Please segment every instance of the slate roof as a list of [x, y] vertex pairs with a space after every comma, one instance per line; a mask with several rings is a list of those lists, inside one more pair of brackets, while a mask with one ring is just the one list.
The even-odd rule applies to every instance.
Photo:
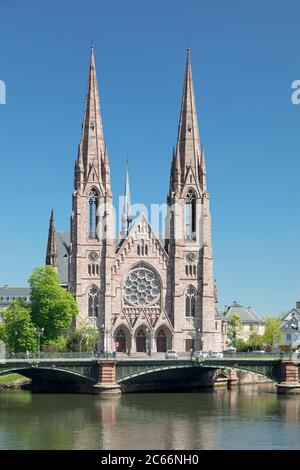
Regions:
[[[30, 288], [21, 287], [17, 287], [3, 286], [4, 287], [0, 287], [0, 312], [2, 311], [10, 305], [13, 300], [22, 299], [26, 302], [24, 303], [29, 303], [29, 301], [31, 290]], [[3, 320], [1, 313], [0, 315], [0, 324]]]
[[286, 314], [284, 316], [281, 320], [280, 331], [284, 332], [288, 332], [294, 330], [299, 330], [300, 328], [300, 309], [294, 308]]
[[0, 287], [0, 304], [5, 303], [9, 304], [12, 300], [14, 300], [18, 298], [22, 298], [27, 301], [28, 297], [30, 297], [31, 289], [29, 288], [21, 287], [17, 287], [3, 286], [5, 287]]
[[245, 307], [236, 302], [232, 302], [234, 303], [226, 309], [225, 310], [224, 314], [226, 319], [227, 318], [233, 314], [239, 314], [241, 318], [242, 323], [263, 324], [261, 325], [265, 324], [265, 321], [256, 313], [252, 307]]
[[225, 320], [225, 316], [224, 315], [221, 311], [217, 305], [216, 304], [215, 311], [215, 318], [216, 320], [220, 320], [224, 321]]
[[69, 255], [70, 237], [70, 233], [66, 231], [61, 232], [56, 232], [57, 259], [58, 276], [59, 276], [61, 286], [62, 285], [68, 285], [68, 259]]

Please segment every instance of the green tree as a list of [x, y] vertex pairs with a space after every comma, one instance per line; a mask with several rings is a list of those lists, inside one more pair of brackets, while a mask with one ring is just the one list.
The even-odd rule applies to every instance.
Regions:
[[228, 330], [228, 337], [233, 346], [236, 347], [237, 343], [238, 335], [241, 332], [242, 328], [242, 323], [240, 315], [237, 313], [233, 313], [227, 318]]
[[258, 350], [262, 348], [263, 347], [264, 339], [261, 335], [258, 334], [257, 327], [256, 330], [255, 330], [251, 333], [247, 342], [247, 346], [248, 346], [250, 350]]
[[58, 345], [58, 348], [63, 347], [63, 330], [69, 328], [74, 318], [78, 313], [78, 306], [72, 294], [64, 290], [59, 284], [59, 280], [56, 272], [54, 268], [49, 266], [35, 268], [29, 280], [31, 289], [31, 314], [33, 323], [36, 327], [44, 329], [44, 333], [41, 339], [43, 346], [49, 345], [50, 346]]
[[24, 305], [23, 300], [14, 300], [4, 313], [4, 322], [5, 320], [4, 328], [2, 327], [3, 340], [8, 346], [11, 351], [18, 352], [23, 352], [27, 350], [33, 352], [37, 350], [37, 339], [34, 325], [30, 315], [30, 308]]
[[5, 324], [3, 321], [1, 324], [0, 322], [0, 341], [6, 342]]
[[282, 340], [282, 335], [279, 329], [281, 322], [280, 318], [276, 317], [269, 317], [265, 318], [266, 323], [265, 326], [265, 333], [263, 337], [263, 340], [266, 344], [267, 350], [270, 352], [275, 344], [280, 345]]
[[248, 346], [247, 344], [243, 339], [237, 338], [235, 342], [235, 345], [237, 352], [246, 352], [248, 350]]
[[66, 350], [74, 352], [89, 352], [94, 350], [96, 346], [99, 342], [100, 336], [98, 330], [85, 321], [81, 321], [78, 326], [76, 330], [75, 329], [67, 339]]

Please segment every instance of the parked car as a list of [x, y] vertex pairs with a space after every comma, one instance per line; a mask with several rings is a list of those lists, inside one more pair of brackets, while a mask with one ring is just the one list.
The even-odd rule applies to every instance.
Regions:
[[211, 352], [210, 357], [215, 358], [223, 358], [224, 354], [223, 356], [223, 352]]
[[165, 359], [178, 359], [178, 356], [175, 350], [168, 350], [165, 355]]
[[265, 354], [265, 350], [253, 350], [255, 351], [250, 351], [251, 354]]
[[236, 348], [232, 346], [230, 346], [225, 350], [224, 351], [224, 352], [229, 353], [234, 353], [236, 352]]
[[228, 347], [227, 349], [223, 351], [224, 355], [231, 356], [236, 354], [236, 352], [237, 352], [235, 347]]
[[192, 355], [192, 357], [208, 358], [206, 357], [208, 357], [208, 353], [203, 351], [194, 351]]

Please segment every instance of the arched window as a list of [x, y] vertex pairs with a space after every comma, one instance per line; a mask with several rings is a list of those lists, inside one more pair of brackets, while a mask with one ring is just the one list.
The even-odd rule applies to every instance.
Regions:
[[98, 191], [96, 189], [92, 189], [88, 194], [88, 238], [91, 239], [95, 239], [97, 235], [96, 233], [97, 225], [97, 211], [99, 199], [98, 195]]
[[194, 287], [193, 286], [189, 286], [187, 289], [185, 299], [185, 311], [186, 317], [193, 317], [195, 316], [196, 304], [196, 291]]
[[196, 198], [194, 193], [191, 189], [187, 193], [185, 200], [185, 233], [186, 239], [193, 240], [195, 240], [196, 236]]
[[100, 301], [100, 292], [98, 288], [94, 285], [90, 287], [88, 297], [88, 315], [92, 317], [97, 317], [99, 313]]

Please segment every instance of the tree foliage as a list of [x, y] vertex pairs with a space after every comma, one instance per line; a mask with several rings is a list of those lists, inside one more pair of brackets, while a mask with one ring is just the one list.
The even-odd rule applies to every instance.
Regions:
[[37, 351], [37, 339], [35, 331], [35, 327], [32, 321], [29, 307], [25, 306], [23, 300], [14, 300], [11, 304], [4, 312], [5, 327], [2, 329], [3, 339], [8, 346], [10, 350], [16, 352], [33, 351]]
[[66, 350], [74, 352], [90, 352], [94, 350], [97, 346], [99, 342], [100, 336], [98, 330], [85, 321], [81, 321], [78, 326], [76, 330], [75, 329], [67, 339], [66, 346]]
[[58, 277], [54, 269], [50, 266], [45, 266], [35, 268], [29, 280], [31, 289], [31, 312], [32, 320], [36, 327], [45, 329], [42, 339], [42, 345], [50, 345], [58, 342], [62, 345], [62, 331], [71, 326], [72, 321], [78, 312], [78, 306], [72, 294], [66, 291], [60, 286]]
[[280, 345], [282, 341], [282, 334], [279, 329], [281, 322], [280, 318], [276, 317], [268, 317], [264, 320], [266, 321], [265, 328], [264, 341], [266, 344], [267, 350], [271, 351], [275, 344]]
[[228, 336], [230, 341], [235, 348], [237, 344], [238, 334], [241, 332], [242, 328], [242, 323], [240, 315], [237, 313], [233, 313], [227, 318], [228, 330]]

